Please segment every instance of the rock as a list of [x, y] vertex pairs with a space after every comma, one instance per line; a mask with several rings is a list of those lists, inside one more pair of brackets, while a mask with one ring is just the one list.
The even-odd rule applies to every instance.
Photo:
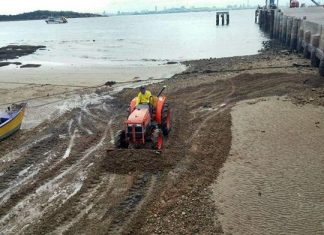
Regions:
[[206, 70], [204, 70], [203, 73], [213, 73], [213, 71], [208, 69]]
[[193, 233], [199, 233], [200, 229], [198, 228], [194, 228], [193, 231]]
[[42, 66], [39, 64], [24, 64], [26, 65], [21, 65], [20, 68], [36, 68]]
[[288, 50], [281, 50], [280, 53], [282, 54], [289, 55], [290, 53], [290, 51]]
[[307, 64], [303, 64], [293, 63], [292, 65], [295, 67], [309, 67], [311, 66]]
[[10, 46], [2, 47], [0, 49], [0, 61], [2, 60], [15, 59], [22, 56], [28, 55], [33, 53], [39, 49], [44, 49], [47, 47], [43, 46], [38, 46], [20, 45], [8, 45]]
[[0, 67], [2, 67], [7, 66], [11, 64], [10, 62], [0, 62]]
[[185, 215], [186, 215], [186, 212], [183, 212], [180, 214]]
[[0, 67], [7, 66], [11, 64], [17, 65], [21, 65], [23, 63], [19, 62], [0, 62]]
[[116, 81], [108, 81], [104, 84], [107, 86], [110, 86], [111, 88], [111, 86], [116, 84]]

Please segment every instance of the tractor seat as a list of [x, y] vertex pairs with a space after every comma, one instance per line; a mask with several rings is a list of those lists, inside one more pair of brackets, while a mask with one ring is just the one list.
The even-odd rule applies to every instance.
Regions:
[[140, 110], [144, 109], [148, 109], [150, 114], [151, 118], [154, 119], [156, 113], [156, 109], [154, 108], [152, 104], [139, 104], [137, 107], [137, 109], [141, 109]]
[[137, 109], [141, 109], [139, 110], [144, 109], [149, 109], [149, 107], [150, 109], [149, 104], [139, 104], [137, 107]]

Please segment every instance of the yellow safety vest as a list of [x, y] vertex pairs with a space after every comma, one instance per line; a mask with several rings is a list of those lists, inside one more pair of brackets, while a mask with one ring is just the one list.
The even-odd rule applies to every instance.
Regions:
[[140, 104], [149, 104], [150, 102], [150, 97], [152, 96], [150, 91], [146, 91], [143, 95], [140, 91], [139, 93], [136, 100], [136, 106]]

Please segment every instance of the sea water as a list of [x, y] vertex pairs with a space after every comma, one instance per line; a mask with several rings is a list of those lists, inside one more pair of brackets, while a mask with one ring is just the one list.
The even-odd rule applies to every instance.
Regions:
[[46, 24], [44, 20], [5, 22], [0, 22], [0, 46], [12, 44], [45, 45], [46, 49], [20, 59], [20, 61], [40, 63], [44, 66], [49, 65], [64, 65], [127, 66], [131, 65], [138, 66], [144, 66], [152, 64], [161, 64], [167, 61], [178, 61], [216, 57], [228, 57], [232, 56], [256, 54], [262, 45], [262, 41], [266, 40], [265, 36], [259, 29], [258, 25], [254, 23], [254, 10], [234, 10], [229, 12], [230, 16], [230, 24], [226, 26], [216, 26], [216, 12], [184, 13], [172, 14], [138, 15], [68, 19], [68, 24]]

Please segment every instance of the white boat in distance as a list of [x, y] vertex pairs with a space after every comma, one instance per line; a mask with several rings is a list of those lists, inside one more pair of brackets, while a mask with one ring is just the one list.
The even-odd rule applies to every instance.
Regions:
[[66, 23], [68, 22], [66, 18], [64, 17], [59, 17], [53, 18], [55, 17], [49, 17], [49, 18], [45, 20], [47, 24], [59, 24]]

